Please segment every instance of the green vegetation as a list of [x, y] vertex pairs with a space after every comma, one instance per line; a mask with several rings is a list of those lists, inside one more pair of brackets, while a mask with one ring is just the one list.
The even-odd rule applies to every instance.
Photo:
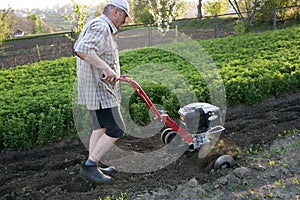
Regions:
[[73, 58], [65, 58], [55, 61], [50, 61], [37, 63], [30, 65], [0, 71], [0, 108], [0, 131], [1, 135], [0, 140], [0, 148], [17, 149], [29, 148], [49, 142], [54, 141], [58, 141], [67, 136], [75, 133], [75, 129], [73, 124], [72, 109], [72, 92], [75, 79], [75, 63]]
[[[216, 25], [216, 21], [214, 17], [204, 17], [206, 18], [198, 19], [181, 19], [174, 21], [170, 24], [170, 27], [174, 29], [177, 25], [178, 30], [187, 30], [208, 29], [214, 29]], [[240, 27], [235, 27], [241, 25], [242, 21], [238, 20], [237, 16], [235, 15], [228, 15], [226, 16], [219, 16], [217, 21], [218, 27], [228, 31], [233, 31], [237, 28], [239, 28]], [[250, 30], [247, 31], [254, 32], [270, 30], [273, 30], [273, 26], [272, 22], [266, 21], [255, 21], [251, 27], [246, 27]], [[290, 27], [299, 24], [299, 21], [296, 19], [288, 19], [290, 20], [282, 21], [277, 21], [277, 29], [282, 29]]]
[[111, 196], [113, 197], [109, 196], [108, 196], [103, 199], [100, 197], [98, 198], [100, 199], [94, 199], [97, 200], [127, 200], [128, 198], [128, 197], [126, 193], [122, 193], [121, 196], [117, 197]]
[[0, 28], [1, 26], [0, 33], [0, 45], [6, 40], [8, 39], [10, 34], [12, 30], [11, 26], [14, 24], [13, 18], [12, 15], [12, 9], [7, 9], [9, 10], [1, 10], [0, 13]]
[[132, 1], [131, 5], [135, 21], [135, 23], [148, 23], [157, 24], [158, 26], [162, 25], [166, 23], [170, 23], [171, 21], [176, 19], [177, 17], [181, 16], [185, 13], [187, 5], [187, 3], [181, 0], [174, 1], [166, 0], [162, 0], [158, 1], [154, 0], [147, 1], [141, 0], [137, 0], [133, 3]]
[[228, 4], [227, 0], [219, 0], [221, 1], [211, 2], [205, 2], [204, 5], [204, 9], [208, 14], [212, 15], [216, 15], [226, 13], [226, 12], [228, 9]]
[[51, 27], [49, 25], [45, 24], [46, 23], [42, 20], [40, 18], [37, 14], [31, 14], [26, 18], [28, 19], [34, 24], [32, 32], [34, 34], [45, 33], [49, 33], [53, 32]]
[[228, 104], [243, 103], [252, 104], [272, 95], [278, 95], [284, 92], [294, 90], [300, 87], [300, 64], [299, 49], [300, 29], [298, 25], [293, 28], [289, 28], [278, 31], [268, 31], [258, 34], [248, 34], [237, 37], [233, 36], [221, 39], [200, 41], [200, 42], [210, 54], [220, 68], [220, 72], [222, 75], [225, 85]]
[[[143, 86], [143, 89], [145, 92], [149, 97], [153, 103], [154, 104], [162, 105], [165, 109], [169, 111], [168, 114], [171, 117], [176, 117], [178, 109], [180, 108], [179, 103], [174, 94], [167, 86], [163, 86], [157, 83], [153, 83]], [[129, 109], [130, 113], [130, 115], [136, 124], [142, 125], [146, 125], [150, 123], [151, 119], [149, 115], [148, 116], [149, 110], [145, 103], [144, 104], [139, 96], [135, 93], [130, 97], [129, 103], [130, 107]]]
[[[258, 20], [265, 21], [272, 21], [273, 19], [273, 10], [274, 8], [278, 8], [277, 11], [277, 18], [281, 21], [289, 19], [298, 19], [299, 21], [299, 16], [300, 12], [299, 7], [295, 7], [298, 6], [299, 6], [299, 2], [298, 1], [290, 0], [264, 0], [260, 6], [260, 12], [258, 12]], [[289, 7], [293, 7], [291, 6], [296, 6], [294, 7], [289, 9], [283, 9], [281, 8]]]
[[[65, 137], [75, 134], [75, 130], [72, 113], [72, 98], [75, 79], [75, 58], [63, 58], [53, 61], [45, 61], [10, 69], [0, 70], [0, 149], [19, 149], [30, 148], [50, 142], [60, 140]], [[242, 103], [254, 104], [270, 96], [279, 94], [300, 88], [300, 59], [299, 55], [300, 27], [296, 26], [287, 29], [256, 34], [247, 34], [243, 36], [235, 36], [219, 39], [198, 41], [210, 54], [218, 67], [226, 88], [227, 102], [230, 105]], [[170, 68], [182, 75], [169, 78], [164, 77], [171, 84], [180, 84], [182, 77], [186, 79], [193, 89], [199, 101], [210, 102], [208, 90], [201, 76], [188, 61], [183, 59], [177, 55], [155, 48], [144, 48], [135, 50], [122, 52], [120, 59], [123, 70], [135, 71], [133, 69], [140, 65], [152, 63], [157, 63]], [[164, 99], [169, 101], [175, 106], [168, 109], [176, 109], [176, 99], [157, 81], [153, 86], [146, 86]], [[140, 109], [133, 110], [132, 116], [140, 116]], [[131, 99], [133, 103], [139, 103], [134, 95]], [[151, 76], [151, 72], [144, 71], [144, 76]], [[178, 92], [185, 94], [184, 89]], [[134, 93], [131, 88], [130, 94]]]
[[71, 0], [72, 2], [72, 12], [69, 17], [65, 15], [62, 17], [66, 20], [70, 21], [70, 24], [73, 25], [72, 31], [78, 36], [83, 28], [85, 23], [85, 21], [87, 17], [90, 13], [90, 11], [88, 8], [88, 6], [81, 6], [73, 0]]

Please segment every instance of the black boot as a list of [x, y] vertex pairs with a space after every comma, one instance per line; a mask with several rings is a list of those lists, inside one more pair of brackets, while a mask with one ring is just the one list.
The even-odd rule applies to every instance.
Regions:
[[109, 175], [116, 171], [116, 168], [114, 166], [110, 166], [105, 168], [99, 167], [97, 168], [105, 174]]
[[96, 165], [88, 166], [83, 164], [81, 168], [79, 173], [82, 177], [87, 179], [93, 182], [98, 183], [106, 183], [110, 182], [112, 178], [111, 177], [106, 175], [102, 173], [102, 171], [98, 169]]

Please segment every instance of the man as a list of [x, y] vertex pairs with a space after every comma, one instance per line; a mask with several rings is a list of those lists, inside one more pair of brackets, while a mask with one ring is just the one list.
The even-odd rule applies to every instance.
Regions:
[[115, 170], [115, 167], [101, 168], [96, 165], [106, 152], [110, 150], [116, 141], [123, 135], [125, 128], [119, 108], [120, 104], [120, 89], [118, 81], [120, 74], [120, 70], [118, 48], [115, 36], [122, 25], [125, 21], [132, 22], [129, 12], [129, 3], [125, 0], [112, 0], [105, 7], [102, 15], [93, 19], [86, 24], [82, 30], [74, 46], [74, 50], [77, 56], [78, 103], [86, 105], [89, 111], [93, 130], [89, 144], [89, 157], [82, 165], [80, 172], [80, 176], [97, 183], [106, 183], [111, 181], [111, 177], [107, 175]]

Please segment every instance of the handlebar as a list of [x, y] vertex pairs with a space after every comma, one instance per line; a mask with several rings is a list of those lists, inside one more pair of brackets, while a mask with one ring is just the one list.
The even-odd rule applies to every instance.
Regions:
[[133, 78], [126, 74], [127, 75], [121, 75], [118, 80], [120, 81], [129, 83], [133, 89], [134, 89], [137, 94], [143, 101], [147, 106], [151, 112], [152, 112], [155, 117], [155, 119], [161, 121], [169, 127], [173, 129], [173, 130], [181, 135], [183, 140], [185, 140], [188, 144], [192, 144], [193, 142], [193, 135], [187, 132], [178, 125], [177, 124], [177, 123], [172, 120], [168, 115], [164, 114], [161, 115], [154, 105], [150, 99], [139, 84], [133, 80]]

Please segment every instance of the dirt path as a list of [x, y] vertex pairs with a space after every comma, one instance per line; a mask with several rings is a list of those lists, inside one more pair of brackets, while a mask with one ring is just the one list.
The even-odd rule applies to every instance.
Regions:
[[[129, 197], [139, 192], [152, 190], [157, 188], [172, 189], [190, 179], [195, 178], [199, 184], [203, 184], [208, 181], [217, 179], [221, 175], [211, 176], [206, 176], [211, 163], [216, 157], [230, 151], [245, 150], [252, 146], [259, 144], [269, 144], [273, 142], [279, 134], [286, 130], [296, 129], [300, 130], [300, 92], [283, 95], [277, 98], [271, 98], [256, 106], [240, 106], [228, 108], [225, 126], [227, 133], [223, 134], [221, 138], [224, 142], [219, 152], [202, 160], [197, 160], [197, 152], [190, 153], [186, 153], [182, 156], [176, 162], [165, 168], [151, 173], [141, 174], [130, 174], [121, 172], [113, 175], [115, 180], [112, 184], [106, 185], [95, 185], [80, 178], [78, 174], [81, 162], [86, 158], [87, 152], [78, 138], [70, 138], [58, 144], [49, 145], [42, 148], [28, 151], [18, 152], [2, 152], [0, 155], [0, 195], [1, 199], [71, 199], [75, 200], [84, 199], [95, 199], [109, 195], [117, 197], [126, 192]], [[121, 146], [130, 143], [134, 146], [138, 144], [144, 148], [152, 148], [160, 143], [154, 140], [123, 139], [119, 145]], [[242, 161], [238, 157], [237, 162]]]

